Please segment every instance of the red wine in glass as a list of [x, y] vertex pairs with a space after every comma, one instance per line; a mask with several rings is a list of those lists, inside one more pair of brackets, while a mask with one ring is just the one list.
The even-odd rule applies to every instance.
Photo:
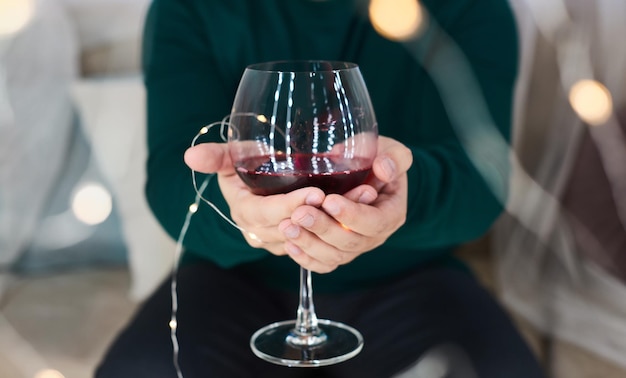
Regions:
[[342, 194], [365, 182], [371, 171], [371, 159], [355, 158], [349, 159], [341, 155], [309, 154], [297, 153], [289, 156], [279, 154], [277, 159], [269, 156], [252, 157], [235, 164], [236, 172], [249, 187], [253, 193], [260, 195], [268, 195], [288, 192], [305, 187], [318, 187], [327, 194]]

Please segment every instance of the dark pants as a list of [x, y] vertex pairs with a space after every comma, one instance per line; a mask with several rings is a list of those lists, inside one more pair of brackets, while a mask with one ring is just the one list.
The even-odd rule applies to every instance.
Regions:
[[[362, 352], [351, 360], [332, 366], [320, 368], [289, 368], [270, 364], [254, 356], [249, 347], [249, 338], [255, 330], [272, 322], [294, 318], [297, 304], [297, 294], [272, 290], [235, 272], [221, 270], [207, 262], [183, 267], [178, 274], [178, 333], [180, 349], [179, 361], [185, 378], [208, 377], [224, 378], [237, 377], [390, 377], [413, 365], [429, 352], [444, 346], [452, 346], [463, 353], [473, 373], [450, 375], [444, 377], [517, 378], [543, 377], [540, 367], [503, 310], [470, 274], [457, 269], [443, 267], [420, 270], [391, 284], [373, 290], [335, 295], [314, 294], [318, 317], [345, 322], [362, 332], [365, 342]], [[175, 378], [169, 325], [171, 305], [169, 280], [151, 296], [111, 347], [96, 374], [97, 378]]]

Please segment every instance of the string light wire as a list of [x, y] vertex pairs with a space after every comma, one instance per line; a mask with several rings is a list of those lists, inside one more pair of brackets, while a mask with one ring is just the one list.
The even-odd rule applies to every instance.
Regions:
[[[177, 276], [181, 257], [184, 249], [183, 242], [189, 228], [192, 217], [199, 209], [199, 204], [202, 201], [209, 205], [215, 212], [229, 224], [257, 241], [261, 241], [255, 234], [248, 232], [233, 221], [227, 216], [210, 200], [204, 197], [204, 192], [216, 174], [212, 173], [208, 174], [199, 187], [196, 175], [196, 170], [191, 170], [193, 189], [196, 193], [194, 202], [190, 205], [182, 228], [177, 239], [174, 262], [171, 278], [171, 298], [172, 300], [171, 315], [169, 323], [173, 353], [172, 358], [175, 370], [178, 378], [183, 378], [183, 374], [179, 359], [180, 351], [180, 346], [178, 338], [178, 321], [177, 317], [178, 309], [178, 296], [177, 291], [178, 287]], [[202, 127], [192, 140], [191, 147], [196, 146], [199, 138], [207, 133], [213, 128], [220, 125], [220, 137], [226, 143], [228, 138], [224, 135], [229, 123], [230, 114], [221, 120]], [[258, 115], [250, 113], [244, 113], [238, 115], [253, 116], [262, 121]]]
[[[232, 226], [242, 232], [247, 233], [244, 229], [238, 225], [225, 215], [214, 203], [203, 196], [202, 191], [198, 189], [196, 175], [196, 171], [192, 169], [192, 180], [193, 186], [199, 200], [203, 201], [207, 204], [222, 218]], [[196, 146], [199, 138], [209, 132], [214, 126], [220, 125], [220, 136], [226, 143], [227, 139], [224, 135], [224, 132], [228, 124], [228, 120], [230, 116], [226, 116], [220, 121], [214, 122], [206, 126], [202, 127], [193, 139], [191, 143], [191, 147]], [[205, 179], [203, 185], [208, 183], [215, 175], [215, 173], [210, 173]]]

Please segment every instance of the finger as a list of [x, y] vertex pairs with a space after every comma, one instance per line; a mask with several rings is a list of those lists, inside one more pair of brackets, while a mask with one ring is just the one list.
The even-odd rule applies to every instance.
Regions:
[[[323, 192], [317, 188], [303, 188], [290, 193], [268, 196], [257, 196], [244, 187], [237, 187], [233, 185], [233, 189], [225, 194], [227, 200], [231, 204], [231, 216], [234, 222], [247, 231], [255, 235], [264, 243], [284, 242], [285, 238], [276, 226], [284, 219], [288, 219], [296, 208], [307, 204], [312, 206], [319, 207], [325, 198]], [[230, 180], [239, 179], [235, 175]], [[224, 183], [230, 179], [223, 179]]]
[[258, 203], [263, 197], [253, 194], [237, 175], [235, 174], [229, 176], [220, 174], [218, 177], [220, 189], [230, 209], [230, 217], [242, 230], [249, 244], [258, 248], [267, 248], [266, 244], [278, 242], [284, 242], [284, 238], [281, 233], [276, 230], [277, 221], [271, 224], [255, 221], [256, 214], [259, 208]]
[[185, 151], [184, 158], [185, 163], [192, 169], [198, 172], [205, 173], [219, 173], [234, 172], [233, 164], [228, 151], [228, 145], [221, 143], [203, 143], [189, 148]]
[[283, 248], [282, 245], [286, 239], [283, 234], [279, 231], [275, 225], [271, 227], [260, 227], [262, 228], [249, 227], [245, 228], [241, 227], [241, 231], [249, 245], [256, 248], [261, 248], [271, 250], [274, 255], [278, 244], [282, 253]]
[[369, 185], [361, 185], [357, 187], [344, 194], [344, 198], [345, 197], [355, 202], [365, 204], [370, 204], [374, 202], [378, 196], [378, 192], [373, 186]]
[[326, 265], [316, 260], [302, 251], [299, 247], [289, 243], [286, 243], [285, 246], [286, 252], [289, 256], [293, 260], [302, 267], [313, 272], [321, 274], [329, 273], [335, 270], [339, 266], [335, 265]]
[[[394, 195], [388, 195], [381, 192], [374, 206], [356, 203], [338, 195], [329, 195], [322, 205], [322, 209], [337, 221], [352, 231], [367, 237], [377, 237], [388, 234], [391, 230], [395, 230], [404, 222], [405, 214], [398, 214], [398, 209], [404, 208], [402, 203], [404, 196]], [[395, 182], [387, 184], [393, 186], [399, 185]]]
[[[299, 262], [308, 261], [307, 265], [315, 263], [318, 270], [325, 266], [327, 270], [330, 266], [333, 269], [338, 266], [350, 262], [356, 255], [351, 252], [339, 249], [334, 245], [327, 243], [321, 239], [317, 235], [294, 223], [289, 220], [284, 220], [279, 226], [287, 240], [286, 249], [293, 248], [292, 255], [299, 251], [305, 253], [310, 259], [300, 257]], [[345, 237], [352, 233], [341, 227], [335, 222], [333, 222], [337, 232], [343, 232]]]
[[273, 254], [277, 256], [281, 256], [286, 255], [285, 245], [285, 238], [281, 237], [279, 241], [269, 241], [265, 234], [257, 231], [257, 233], [248, 231], [248, 230], [241, 229], [242, 234], [250, 246], [256, 248], [260, 248], [264, 249]]
[[[304, 206], [299, 208], [292, 214], [291, 221], [294, 227], [298, 226], [315, 235], [316, 238], [333, 247], [333, 250], [321, 250], [316, 252], [336, 253], [337, 251], [350, 252], [363, 251], [370, 239], [355, 232], [343, 224], [338, 222], [323, 211], [316, 208], [308, 207]], [[315, 258], [329, 264], [341, 264], [346, 263], [346, 256], [327, 256], [313, 253]], [[295, 240], [300, 247], [307, 251], [313, 248], [305, 236], [301, 238], [294, 238], [293, 235], [287, 235], [288, 238]]]
[[384, 137], [379, 137], [378, 155], [374, 161], [372, 167], [375, 177], [385, 183], [390, 182], [398, 178], [408, 170], [412, 164], [413, 158], [411, 150], [402, 144], [392, 139]]
[[286, 254], [290, 256], [295, 262], [305, 269], [318, 273], [322, 274], [331, 272], [336, 269], [340, 265], [336, 264], [326, 264], [310, 255], [304, 252], [304, 250], [294, 243], [287, 241], [284, 246]]
[[258, 196], [251, 194], [245, 194], [242, 199], [249, 201], [248, 206], [251, 206], [258, 211], [248, 212], [251, 218], [247, 220], [257, 224], [268, 225], [277, 225], [281, 220], [292, 217], [290, 216], [298, 207], [306, 205], [316, 207], [320, 207], [325, 198], [325, 194], [321, 189], [314, 187], [306, 187], [284, 194], [280, 194], [265, 196]]

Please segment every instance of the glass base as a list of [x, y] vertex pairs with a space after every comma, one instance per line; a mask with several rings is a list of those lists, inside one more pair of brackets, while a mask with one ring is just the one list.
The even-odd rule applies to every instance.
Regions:
[[262, 359], [275, 364], [292, 367], [317, 367], [335, 364], [349, 359], [357, 355], [363, 347], [363, 337], [357, 330], [342, 323], [320, 319], [317, 324], [325, 336], [321, 342], [313, 345], [299, 345], [286, 341], [293, 336], [296, 320], [291, 320], [274, 323], [260, 329], [251, 337], [250, 346], [255, 355]]

